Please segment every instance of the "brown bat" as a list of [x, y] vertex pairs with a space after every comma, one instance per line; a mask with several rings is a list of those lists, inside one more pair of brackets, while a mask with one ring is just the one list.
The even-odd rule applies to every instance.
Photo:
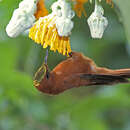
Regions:
[[72, 52], [70, 57], [63, 61], [59, 64], [50, 72], [49, 71], [48, 65], [45, 63], [43, 64], [35, 75], [34, 80], [34, 86], [40, 91], [47, 94], [56, 95], [61, 93], [65, 91], [66, 90], [76, 87], [86, 86], [101, 85], [110, 85], [120, 83], [129, 83], [128, 77], [129, 79], [130, 77], [130, 69], [126, 69], [112, 70], [106, 68], [98, 67], [96, 65], [93, 60], [85, 56], [81, 53], [76, 52]]

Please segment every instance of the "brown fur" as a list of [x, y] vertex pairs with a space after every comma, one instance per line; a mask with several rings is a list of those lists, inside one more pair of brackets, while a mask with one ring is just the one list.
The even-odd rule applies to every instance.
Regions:
[[[126, 83], [130, 82], [126, 79], [129, 78], [130, 78], [130, 69], [111, 70], [106, 68], [97, 67], [95, 63], [90, 58], [86, 57], [82, 54], [77, 52], [72, 52], [72, 57], [69, 58], [63, 61], [54, 68], [49, 74], [49, 78], [47, 78], [46, 74], [47, 76], [48, 71], [47, 71], [45, 75], [38, 85], [36, 85], [34, 84], [38, 90], [48, 94], [55, 95], [63, 92], [68, 89], [70, 89], [76, 87], [84, 86], [99, 85], [107, 85], [121, 83]], [[46, 65], [46, 69], [48, 70], [48, 67]], [[36, 80], [35, 81], [36, 83]]]

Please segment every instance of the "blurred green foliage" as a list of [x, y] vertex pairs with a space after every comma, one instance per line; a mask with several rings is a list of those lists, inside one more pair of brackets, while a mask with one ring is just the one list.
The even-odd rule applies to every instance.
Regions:
[[[56, 96], [49, 96], [45, 94], [40, 93], [33, 87], [32, 82], [32, 78], [37, 69], [43, 61], [44, 56], [45, 52], [40, 45], [37, 45], [26, 36], [22, 35], [17, 38], [13, 39], [10, 38], [6, 35], [5, 28], [9, 21], [11, 17], [13, 10], [18, 7], [19, 0], [4, 0], [0, 2], [0, 130], [130, 130], [130, 84], [124, 85], [106, 86], [100, 87], [102, 86], [88, 87], [89, 88], [84, 87], [70, 90], [60, 95]], [[101, 66], [105, 66], [113, 69], [130, 67], [129, 46], [128, 44], [130, 40], [130, 19], [129, 14], [130, 0], [121, 1], [123, 0], [114, 0], [115, 4], [113, 9], [103, 1], [103, 6], [105, 9], [105, 16], [107, 16], [109, 21], [109, 25], [105, 32], [103, 39], [99, 40], [95, 40], [91, 38], [88, 26], [86, 20], [85, 16], [80, 19], [76, 16], [74, 19], [75, 24], [75, 28], [73, 30], [71, 38], [71, 44], [73, 50], [83, 52], [87, 56], [93, 58], [96, 63]], [[65, 58], [61, 55], [57, 53], [49, 52], [49, 58], [48, 63], [51, 69], [57, 64]], [[93, 9], [94, 5], [88, 4], [84, 5], [89, 17]], [[48, 9], [50, 6], [53, 1], [48, 0], [46, 2]]]

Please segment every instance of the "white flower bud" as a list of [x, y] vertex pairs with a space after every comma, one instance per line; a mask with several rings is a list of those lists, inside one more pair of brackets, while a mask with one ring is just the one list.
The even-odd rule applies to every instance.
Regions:
[[71, 31], [74, 25], [73, 21], [71, 20], [74, 16], [75, 15], [74, 10], [73, 12], [69, 3], [68, 3], [64, 0], [59, 0], [53, 4], [52, 7], [52, 11], [54, 14], [55, 16], [56, 14], [56, 22], [55, 20], [56, 27], [58, 31], [58, 34], [61, 36], [69, 36], [71, 33]]
[[102, 15], [104, 15], [104, 11], [102, 7], [101, 6], [96, 4], [95, 6], [95, 10], [94, 11], [88, 19], [87, 21], [90, 28], [90, 30], [92, 38], [102, 38], [104, 31], [106, 28], [108, 24], [108, 22], [107, 18]]
[[56, 26], [58, 30], [58, 34], [61, 36], [66, 36], [66, 37], [71, 34], [71, 30], [73, 29], [74, 23], [70, 20], [72, 19], [67, 18], [65, 19], [61, 17], [61, 18], [56, 19]]
[[24, 0], [19, 4], [19, 8], [15, 10], [14, 9], [13, 15], [9, 23], [6, 28], [6, 31], [9, 37], [16, 37], [26, 30], [30, 28], [34, 23], [35, 22], [35, 18], [34, 14], [37, 8], [37, 4], [38, 0]]

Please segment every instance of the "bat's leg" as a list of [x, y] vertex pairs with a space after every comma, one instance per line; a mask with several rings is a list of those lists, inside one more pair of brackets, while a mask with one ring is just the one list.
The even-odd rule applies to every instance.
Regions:
[[46, 78], [49, 79], [50, 74], [49, 69], [47, 64], [48, 54], [48, 48], [46, 51], [46, 55], [44, 60], [46, 69]]
[[46, 53], [44, 60], [44, 63], [47, 65], [48, 54], [48, 50], [47, 48]]

